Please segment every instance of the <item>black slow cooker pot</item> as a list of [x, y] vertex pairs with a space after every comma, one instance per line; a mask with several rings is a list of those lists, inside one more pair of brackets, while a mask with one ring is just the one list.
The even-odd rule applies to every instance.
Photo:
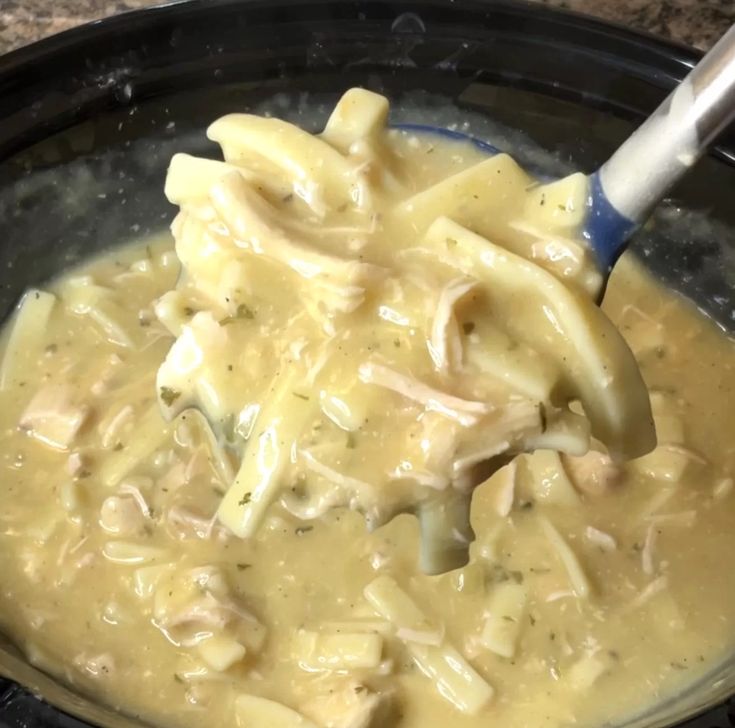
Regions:
[[[387, 94], [395, 102], [397, 118], [439, 122], [466, 121], [466, 129], [515, 154], [524, 165], [545, 176], [575, 168], [591, 172], [667, 94], [699, 58], [693, 50], [574, 14], [507, 0], [192, 0], [118, 16], [55, 36], [0, 58], [0, 319], [8, 314], [26, 286], [42, 282], [90, 253], [166, 227], [174, 212], [162, 195], [165, 168], [173, 150], [215, 154], [202, 133], [207, 123], [223, 113], [246, 110], [271, 111], [317, 129], [339, 93], [356, 84]], [[659, 277], [691, 299], [729, 331], [735, 326], [735, 132], [732, 128], [656, 213], [654, 227], [638, 236], [633, 248]], [[91, 724], [138, 724], [71, 693], [25, 663], [10, 636], [0, 637], [0, 728], [80, 728]], [[724, 728], [734, 725], [735, 655], [676, 698], [627, 720], [625, 728]]]

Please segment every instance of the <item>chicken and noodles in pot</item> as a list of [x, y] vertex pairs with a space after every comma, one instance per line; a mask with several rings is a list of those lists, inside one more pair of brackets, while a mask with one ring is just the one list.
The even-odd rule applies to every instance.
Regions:
[[169, 234], [130, 243], [60, 275], [43, 290], [28, 290], [4, 331], [0, 372], [0, 571], [0, 624], [36, 665], [83, 693], [152, 724], [198, 727], [213, 724], [246, 728], [398, 728], [601, 725], [642, 710], [703, 676], [731, 649], [735, 625], [735, 576], [725, 565], [735, 548], [733, 479], [733, 342], [689, 303], [656, 284], [630, 256], [613, 273], [601, 310], [595, 303], [602, 281], [581, 232], [588, 192], [584, 174], [540, 183], [504, 153], [489, 157], [468, 143], [387, 127], [388, 101], [356, 88], [343, 95], [320, 136], [277, 119], [235, 113], [213, 122], [207, 135], [221, 146], [223, 162], [178, 154], [171, 161], [164, 194], [179, 208]]

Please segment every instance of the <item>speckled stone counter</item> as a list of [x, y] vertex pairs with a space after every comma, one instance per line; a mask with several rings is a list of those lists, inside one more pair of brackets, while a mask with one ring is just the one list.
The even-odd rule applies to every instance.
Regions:
[[[735, 0], [537, 0], [549, 4], [568, 8], [664, 36], [677, 41], [705, 49], [735, 21]], [[62, 31], [83, 23], [117, 13], [159, 4], [161, 0], [0, 0], [0, 54], [51, 34]]]

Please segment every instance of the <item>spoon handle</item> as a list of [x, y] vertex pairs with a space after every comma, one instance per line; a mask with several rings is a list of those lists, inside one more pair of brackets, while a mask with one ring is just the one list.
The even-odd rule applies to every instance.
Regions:
[[643, 124], [629, 137], [591, 178], [591, 208], [586, 231], [596, 251], [603, 270], [609, 270], [622, 251], [629, 236], [667, 192], [691, 167], [703, 153], [708, 145], [735, 117], [735, 24], [702, 59]]

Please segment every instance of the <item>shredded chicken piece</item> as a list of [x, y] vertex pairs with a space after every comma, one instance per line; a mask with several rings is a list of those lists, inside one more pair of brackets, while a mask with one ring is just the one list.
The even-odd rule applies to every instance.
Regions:
[[657, 531], [654, 524], [652, 522], [648, 527], [644, 544], [641, 554], [641, 563], [643, 572], [648, 576], [652, 576], [655, 572], [654, 553], [655, 544], [657, 537]]
[[628, 605], [624, 612], [630, 612], [642, 606], [668, 587], [668, 576], [662, 575], [650, 582]]
[[387, 388], [425, 406], [427, 410], [437, 412], [453, 420], [466, 427], [470, 427], [476, 424], [481, 417], [492, 411], [490, 406], [481, 402], [462, 399], [435, 389], [413, 378], [401, 374], [383, 365], [371, 362], [365, 362], [359, 367], [358, 376], [362, 382]]
[[545, 600], [546, 603], [551, 603], [562, 599], [569, 598], [576, 598], [575, 592], [571, 590], [558, 590], [549, 593], [546, 597]]
[[617, 549], [617, 542], [615, 538], [608, 533], [591, 526], [587, 526], [585, 530], [585, 538], [593, 544], [597, 546], [604, 551], [610, 552]]
[[73, 539], [69, 539], [65, 541], [60, 550], [57, 560], [57, 565], [61, 566], [69, 555], [73, 555], [88, 541], [88, 537], [84, 535], [84, 537], [77, 539], [73, 546]]
[[67, 385], [49, 385], [39, 390], [33, 398], [21, 416], [19, 426], [37, 440], [55, 449], [67, 450], [90, 415], [89, 406], [75, 404], [72, 388]]
[[66, 468], [68, 474], [73, 477], [77, 477], [84, 470], [85, 464], [84, 456], [78, 451], [74, 451], [68, 456]]
[[383, 274], [377, 266], [355, 260], [345, 259], [316, 250], [306, 242], [287, 235], [279, 223], [280, 212], [273, 207], [237, 173], [232, 173], [222, 178], [211, 190], [213, 205], [238, 246], [286, 265], [303, 278], [331, 290], [335, 297], [331, 302], [335, 306], [341, 296], [346, 299], [339, 304], [340, 309], [355, 310], [362, 302], [366, 288]]
[[441, 291], [432, 324], [431, 335], [428, 345], [428, 349], [435, 366], [438, 371], [446, 373], [451, 370], [457, 371], [461, 368], [462, 358], [462, 346], [454, 310], [455, 304], [476, 287], [477, 281], [461, 277], [448, 283]]

